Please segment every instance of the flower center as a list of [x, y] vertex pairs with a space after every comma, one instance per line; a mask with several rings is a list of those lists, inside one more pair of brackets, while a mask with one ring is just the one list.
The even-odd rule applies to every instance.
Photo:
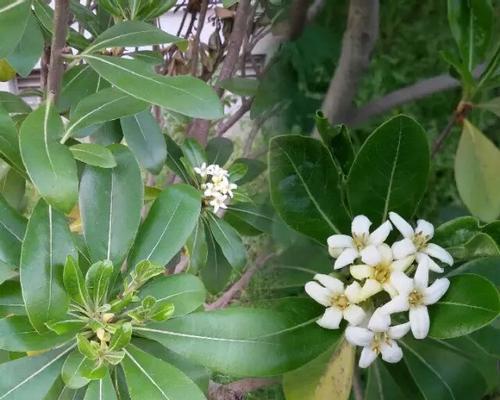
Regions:
[[332, 305], [335, 306], [340, 309], [343, 310], [349, 306], [351, 304], [350, 303], [347, 297], [343, 294], [339, 295], [337, 295], [332, 297], [331, 302]]
[[391, 273], [391, 271], [388, 264], [383, 263], [376, 265], [374, 268], [373, 274], [373, 278], [382, 284], [388, 281], [390, 277]]
[[380, 333], [375, 333], [371, 346], [373, 351], [377, 353], [378, 355], [381, 351], [380, 348], [383, 343], [386, 343], [390, 345], [390, 339], [386, 332], [378, 332]]
[[418, 291], [417, 290], [413, 290], [409, 295], [408, 300], [410, 305], [413, 306], [417, 306], [421, 304], [422, 304], [423, 299], [423, 295]]
[[353, 234], [353, 242], [358, 251], [362, 250], [366, 245], [367, 239], [366, 234], [363, 234], [359, 235]]
[[430, 237], [429, 235], [425, 235], [421, 232], [416, 232], [416, 233], [413, 238], [413, 242], [417, 249], [417, 250], [421, 250], [425, 247], [427, 243], [430, 239]]

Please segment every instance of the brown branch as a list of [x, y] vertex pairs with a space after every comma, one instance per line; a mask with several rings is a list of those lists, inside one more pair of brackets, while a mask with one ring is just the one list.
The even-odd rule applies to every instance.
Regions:
[[51, 48], [50, 63], [48, 75], [47, 90], [47, 98], [49, 102], [55, 102], [59, 94], [62, 76], [64, 69], [62, 54], [64, 48], [66, 44], [66, 38], [70, 13], [69, 8], [69, 0], [55, 0], [53, 36]]
[[461, 101], [456, 108], [445, 127], [434, 141], [432, 147], [431, 156], [433, 159], [441, 149], [443, 145], [446, 140], [452, 133], [452, 129], [456, 123], [461, 124], [471, 110], [473, 106], [467, 102]]
[[268, 260], [274, 256], [274, 253], [271, 253], [259, 256], [252, 266], [248, 268], [238, 281], [231, 286], [225, 293], [214, 302], [205, 306], [205, 310], [212, 310], [216, 309], [223, 308], [229, 305], [231, 301], [237, 298], [246, 287], [247, 287], [255, 273], [264, 265], [265, 265]]
[[246, 393], [281, 383], [280, 379], [272, 378], [246, 378], [224, 385], [213, 382], [210, 382], [208, 399], [212, 400], [241, 400]]
[[237, 111], [224, 121], [221, 121], [218, 126], [217, 135], [222, 136], [237, 122], [249, 111], [253, 102], [253, 98], [244, 98], [240, 107]]
[[308, 12], [310, 0], [294, 0], [291, 5], [290, 10], [290, 22], [288, 32], [288, 39], [292, 41], [298, 39], [301, 35], [305, 27], [307, 22]]
[[369, 64], [371, 54], [378, 35], [379, 19], [379, 0], [350, 0], [347, 27], [344, 34], [341, 53], [338, 64], [323, 103], [322, 111], [331, 123], [343, 122], [351, 108], [352, 103], [356, 94], [358, 85], [365, 70]]
[[202, 2], [199, 14], [197, 28], [192, 47], [191, 71], [192, 76], [197, 76], [198, 58], [199, 48], [201, 35], [204, 25], [206, 17], [208, 6], [208, 0], [202, 0]]

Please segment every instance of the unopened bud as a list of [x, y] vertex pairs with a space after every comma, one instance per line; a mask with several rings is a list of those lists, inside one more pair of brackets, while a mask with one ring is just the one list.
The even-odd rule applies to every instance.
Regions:
[[113, 313], [104, 313], [102, 316], [102, 321], [105, 323], [107, 323], [111, 321], [115, 316], [115, 314]]

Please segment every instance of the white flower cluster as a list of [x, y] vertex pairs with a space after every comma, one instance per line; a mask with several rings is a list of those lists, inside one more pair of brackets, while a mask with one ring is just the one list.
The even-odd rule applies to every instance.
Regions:
[[[438, 245], [429, 242], [434, 234], [434, 226], [425, 220], [418, 220], [415, 229], [398, 214], [391, 212], [387, 221], [370, 233], [371, 220], [362, 215], [356, 216], [352, 222], [352, 236], [338, 234], [328, 237], [328, 251], [335, 259], [334, 270], [349, 266], [350, 275], [356, 280], [347, 286], [340, 280], [329, 275], [316, 274], [313, 281], [306, 283], [305, 289], [309, 296], [327, 308], [324, 314], [316, 323], [327, 329], [338, 329], [343, 318], [349, 323], [344, 336], [351, 344], [363, 347], [359, 362], [359, 367], [366, 368], [381, 354], [383, 360], [392, 363], [399, 362], [404, 354], [396, 341], [411, 331], [415, 339], [424, 339], [429, 331], [430, 324], [427, 306], [435, 303], [447, 292], [450, 282], [445, 278], [436, 279], [429, 287], [429, 271], [444, 272], [433, 258], [449, 265], [453, 265], [453, 259], [447, 251]], [[391, 326], [391, 314], [409, 312], [409, 322]], [[390, 246], [384, 243], [393, 228], [393, 224], [403, 236], [403, 239], [395, 242]], [[384, 304], [376, 303], [370, 300], [382, 301], [383, 297], [371, 298], [384, 290], [391, 299]], [[375, 307], [375, 311], [367, 312]]]
[[195, 167], [194, 170], [202, 179], [201, 189], [203, 190], [204, 202], [213, 207], [214, 213], [217, 213], [219, 209], [226, 209], [227, 207], [226, 203], [228, 199], [233, 197], [233, 190], [237, 189], [237, 185], [229, 181], [229, 172], [223, 168], [216, 164], [207, 165], [205, 162], [199, 167]]

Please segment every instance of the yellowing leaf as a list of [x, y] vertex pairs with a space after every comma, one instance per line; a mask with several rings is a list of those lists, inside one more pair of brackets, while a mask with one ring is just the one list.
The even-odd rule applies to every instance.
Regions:
[[463, 201], [473, 215], [479, 217], [482, 221], [490, 222], [496, 219], [500, 214], [500, 151], [481, 131], [467, 120], [465, 120], [461, 138], [459, 144], [456, 155], [455, 164], [455, 177], [459, 193]]

